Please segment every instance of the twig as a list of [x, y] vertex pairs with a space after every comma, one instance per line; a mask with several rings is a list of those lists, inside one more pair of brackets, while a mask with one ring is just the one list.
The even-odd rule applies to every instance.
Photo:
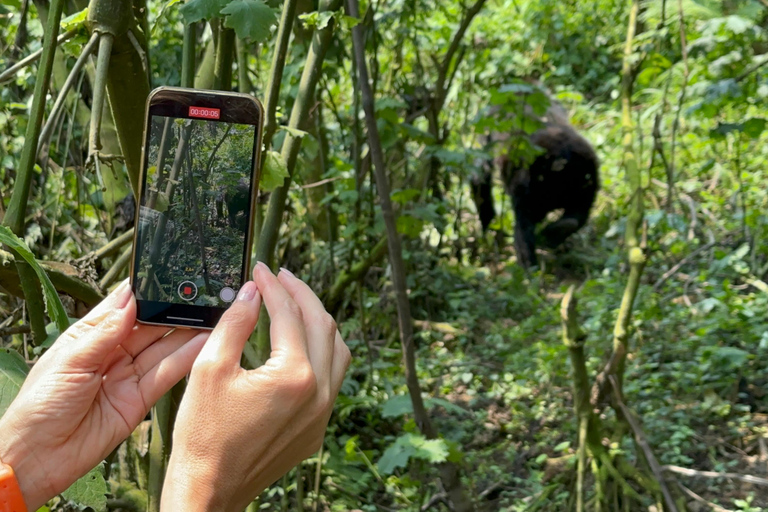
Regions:
[[638, 445], [641, 447], [652, 472], [657, 480], [659, 484], [662, 495], [669, 512], [677, 512], [677, 508], [664, 479], [661, 468], [644, 434], [640, 425], [631, 410], [624, 404], [619, 391], [619, 386], [614, 375], [610, 375], [609, 377], [613, 391], [615, 401], [633, 432]]
[[7, 327], [0, 330], [0, 337], [5, 336], [9, 336], [15, 334], [26, 334], [31, 332], [31, 327], [27, 324], [19, 326]]
[[731, 479], [762, 486], [768, 486], [768, 479], [763, 478], [750, 475], [744, 475], [736, 473], [723, 473], [711, 471], [700, 471], [673, 465], [665, 465], [660, 469], [667, 471], [687, 476], [718, 479]]
[[116, 253], [119, 249], [127, 243], [132, 242], [134, 231], [133, 227], [121, 235], [107, 243], [102, 247], [87, 254], [78, 259], [79, 262], [85, 261], [91, 259], [98, 260]]
[[653, 286], [652, 290], [655, 292], [671, 277], [680, 270], [680, 268], [699, 254], [712, 248], [717, 242], [709, 242], [695, 250], [681, 260], [661, 276]]
[[499, 480], [478, 494], [478, 499], [483, 499], [491, 493], [493, 492], [504, 484], [504, 480]]
[[678, 485], [682, 492], [691, 498], [696, 501], [704, 504], [709, 507], [716, 512], [734, 512], [718, 505], [708, 501], [688, 488], [682, 484], [681, 485], [678, 481]]
[[[746, 79], [749, 75], [758, 70], [764, 65], [768, 64], [768, 57], [756, 64], [750, 68], [746, 70], [735, 79], [735, 82], [738, 83]], [[768, 7], [768, 0], [760, 0], [763, 1]]]
[[[10, 79], [16, 72], [38, 60], [42, 54], [44, 48], [40, 48], [4, 71], [5, 72], [0, 73], [0, 84]], [[74, 28], [57, 37], [57, 45], [77, 34], [78, 28]]]
[[421, 507], [421, 512], [425, 512], [431, 508], [439, 503], [446, 503], [447, 497], [446, 492], [441, 492], [432, 496], [428, 502]]

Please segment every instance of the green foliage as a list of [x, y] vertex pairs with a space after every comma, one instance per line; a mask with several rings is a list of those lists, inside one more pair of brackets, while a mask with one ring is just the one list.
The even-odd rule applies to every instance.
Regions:
[[18, 393], [29, 371], [29, 368], [22, 356], [15, 351], [4, 348], [0, 348], [0, 416], [5, 412]]
[[59, 332], [63, 332], [69, 325], [69, 321], [57, 292], [47, 275], [40, 265], [36, 260], [34, 255], [24, 241], [18, 238], [11, 230], [4, 226], [0, 226], [0, 242], [8, 246], [20, 256], [33, 269], [39, 280], [42, 288], [47, 312], [55, 323], [59, 330]]
[[100, 464], [74, 483], [66, 490], [61, 494], [65, 499], [81, 509], [87, 507], [91, 509], [95, 512], [106, 512], [107, 508], [107, 501], [106, 497], [107, 489], [107, 485], [104, 476], [104, 464]]
[[261, 173], [260, 187], [262, 191], [270, 192], [283, 185], [284, 181], [288, 176], [288, 172], [286, 163], [281, 154], [275, 151], [268, 151], [264, 152]]
[[390, 475], [398, 468], [402, 468], [406, 467], [410, 459], [420, 459], [430, 463], [438, 463], [443, 462], [447, 459], [449, 450], [444, 440], [440, 439], [427, 440], [424, 436], [409, 433], [397, 438], [395, 442], [386, 449], [377, 463], [378, 471], [384, 475]]
[[227, 6], [220, 10], [220, 13], [227, 15], [224, 22], [225, 26], [234, 29], [238, 38], [244, 39], [248, 39], [254, 42], [266, 41], [270, 34], [270, 30], [276, 21], [276, 16], [274, 11], [261, 0], [233, 0]]

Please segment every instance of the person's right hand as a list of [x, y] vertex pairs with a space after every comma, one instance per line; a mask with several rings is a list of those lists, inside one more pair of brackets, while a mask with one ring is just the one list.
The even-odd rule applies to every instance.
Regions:
[[[332, 408], [350, 361], [350, 352], [339, 333], [335, 322], [309, 287], [287, 271], [281, 271], [276, 278], [264, 264], [259, 263], [254, 270], [254, 282], [248, 282], [241, 289], [236, 300], [223, 316], [194, 363], [185, 395], [180, 405], [173, 436], [173, 446], [161, 500], [161, 511], [241, 511], [263, 490], [297, 464], [321, 448]], [[254, 370], [246, 371], [239, 365], [243, 348], [257, 322], [262, 296], [271, 318], [271, 356], [264, 365]]]

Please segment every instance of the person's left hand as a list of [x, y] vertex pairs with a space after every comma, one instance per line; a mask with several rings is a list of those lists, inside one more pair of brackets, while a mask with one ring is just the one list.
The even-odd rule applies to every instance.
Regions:
[[136, 324], [136, 305], [129, 283], [125, 281], [85, 317], [67, 329], [33, 367], [16, 398], [0, 420], [0, 460], [13, 468], [29, 510], [36, 510], [52, 497], [62, 492], [107, 456], [144, 418], [151, 406], [189, 371], [209, 333], [195, 330], [176, 330], [167, 335], [170, 328]]

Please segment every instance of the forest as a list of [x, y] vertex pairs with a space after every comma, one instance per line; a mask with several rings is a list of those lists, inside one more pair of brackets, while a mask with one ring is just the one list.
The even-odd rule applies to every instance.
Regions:
[[[321, 449], [259, 495], [250, 511], [768, 512], [768, 109], [768, 0], [81, 0], [2, 0], [0, 13], [0, 415], [8, 408], [34, 362], [55, 343], [58, 336], [129, 275], [146, 105], [151, 88], [166, 85], [245, 92], [261, 100], [265, 109], [260, 190], [255, 210], [253, 260], [288, 269], [312, 286], [336, 320], [353, 357]], [[242, 235], [245, 212], [220, 194], [227, 167], [251, 154], [222, 133], [204, 137], [201, 129], [185, 137], [200, 137], [176, 182], [177, 208], [202, 214], [175, 221], [162, 254], [180, 270], [205, 268], [199, 287], [214, 295], [241, 260], [206, 262], [206, 244], [217, 248]], [[160, 400], [135, 432], [92, 471], [40, 510], [157, 511], [181, 384]], [[269, 323], [264, 316], [245, 348], [242, 366], [256, 368], [269, 357]], [[171, 275], [147, 284], [160, 297]]]

